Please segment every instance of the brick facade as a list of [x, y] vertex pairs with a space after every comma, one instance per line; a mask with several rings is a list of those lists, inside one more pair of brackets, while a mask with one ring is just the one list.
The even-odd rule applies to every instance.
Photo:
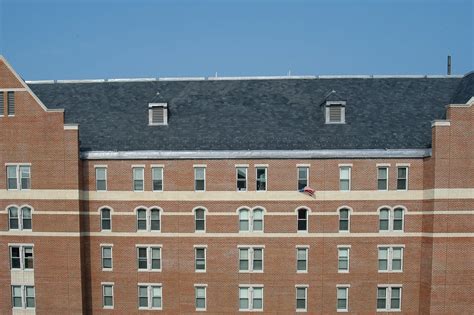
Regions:
[[[202, 160], [99, 160], [81, 159], [79, 152], [79, 127], [64, 125], [64, 112], [47, 110], [2, 58], [0, 64], [0, 91], [12, 90], [15, 94], [15, 117], [0, 116], [0, 254], [0, 314], [144, 314], [158, 312], [168, 314], [190, 314], [196, 312], [194, 286], [206, 283], [206, 312], [212, 314], [239, 313], [239, 285], [263, 285], [263, 313], [291, 314], [296, 310], [295, 285], [307, 285], [307, 314], [336, 314], [337, 285], [349, 285], [348, 312], [364, 314], [376, 313], [377, 287], [384, 284], [402, 286], [401, 313], [468, 314], [474, 309], [474, 298], [472, 294], [474, 211], [474, 111], [472, 105], [448, 105], [446, 122], [435, 122], [432, 128], [433, 147], [431, 157], [400, 159], [275, 159], [253, 160], [222, 159]], [[10, 268], [9, 249], [10, 244], [34, 244], [35, 311], [12, 310], [11, 285], [15, 284]], [[403, 272], [378, 272], [378, 245], [403, 245]], [[239, 272], [239, 245], [264, 245], [263, 273]], [[19, 191], [7, 190], [6, 167], [7, 163], [31, 163], [31, 190]], [[162, 311], [138, 310], [138, 286], [141, 282], [162, 284]], [[161, 245], [161, 272], [138, 272], [136, 245]], [[33, 210], [32, 231], [9, 231], [7, 208], [12, 205], [29, 205]], [[264, 232], [239, 232], [238, 210], [242, 207], [264, 209]], [[403, 232], [379, 232], [379, 208], [405, 208]], [[161, 209], [161, 232], [137, 232], [136, 211], [140, 207]], [[316, 192], [314, 198], [297, 191], [297, 167], [300, 163], [309, 166], [309, 184]], [[164, 192], [152, 192], [151, 166], [157, 164], [164, 167]], [[296, 273], [296, 249], [298, 245], [308, 246], [308, 273]], [[339, 167], [351, 163], [351, 192], [339, 192]], [[206, 165], [206, 192], [194, 192], [194, 165]], [[206, 273], [195, 273], [194, 245], [206, 245]], [[268, 171], [267, 192], [255, 192], [256, 165], [266, 165]], [[389, 164], [388, 191], [377, 191], [377, 164]], [[236, 192], [236, 165], [248, 165], [247, 192]], [[342, 244], [350, 247], [349, 273], [338, 272], [338, 248]], [[396, 191], [397, 165], [405, 165], [409, 168], [408, 191]], [[103, 271], [101, 265], [101, 244], [112, 244], [113, 271]], [[134, 165], [144, 166], [144, 192], [133, 192], [132, 169]], [[96, 192], [95, 166], [107, 166], [107, 192]], [[114, 283], [114, 309], [104, 309], [101, 283]], [[303, 207], [309, 210], [308, 233], [297, 233], [296, 210]], [[350, 232], [339, 232], [339, 207], [351, 208]], [[196, 207], [206, 208], [206, 232], [195, 232], [194, 211]], [[112, 231], [101, 231], [99, 208], [111, 209]]]

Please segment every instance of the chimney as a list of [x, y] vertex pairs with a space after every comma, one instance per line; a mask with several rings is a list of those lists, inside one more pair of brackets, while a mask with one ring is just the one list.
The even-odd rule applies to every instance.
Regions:
[[448, 55], [447, 60], [447, 75], [451, 75], [451, 55]]

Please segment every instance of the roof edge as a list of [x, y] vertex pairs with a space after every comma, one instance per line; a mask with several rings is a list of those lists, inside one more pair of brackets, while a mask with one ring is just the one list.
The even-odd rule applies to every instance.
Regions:
[[348, 158], [422, 158], [431, 156], [431, 149], [359, 149], [347, 150], [342, 150], [247, 150], [235, 151], [231, 150], [189, 151], [159, 151], [153, 150], [131, 151], [89, 151], [81, 152], [81, 158], [85, 160], [142, 160], [149, 159], [162, 160], [175, 159], [179, 160], [188, 159], [317, 159]]

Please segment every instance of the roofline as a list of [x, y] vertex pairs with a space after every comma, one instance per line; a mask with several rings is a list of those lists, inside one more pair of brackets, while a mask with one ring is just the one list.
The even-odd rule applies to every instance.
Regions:
[[168, 81], [228, 81], [251, 80], [290, 80], [301, 79], [305, 80], [320, 79], [389, 79], [393, 78], [412, 79], [421, 79], [428, 78], [432, 79], [463, 78], [465, 75], [304, 75], [302, 76], [241, 76], [219, 77], [167, 77], [145, 78], [122, 78], [100, 79], [61, 80], [28, 80], [24, 82], [27, 84], [49, 84], [64, 83], [96, 83], [129, 82], [145, 82]]
[[86, 151], [81, 153], [81, 158], [85, 160], [166, 160], [201, 159], [306, 159], [363, 158], [422, 158], [431, 156], [431, 149], [352, 149], [346, 150], [341, 150], [241, 150], [232, 151], [228, 150], [190, 151], [163, 151], [153, 150], [131, 151]]

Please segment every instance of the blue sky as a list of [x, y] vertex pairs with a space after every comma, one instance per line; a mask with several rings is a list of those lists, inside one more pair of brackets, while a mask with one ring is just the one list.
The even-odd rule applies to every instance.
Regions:
[[415, 1], [288, 1], [218, 1], [84, 0], [0, 0], [0, 51], [26, 80], [186, 76], [213, 76], [217, 72], [219, 76], [268, 75], [286, 75], [290, 69], [292, 75], [323, 74], [446, 74], [446, 56], [451, 53], [453, 60], [453, 74], [463, 74], [474, 69], [474, 0]]

